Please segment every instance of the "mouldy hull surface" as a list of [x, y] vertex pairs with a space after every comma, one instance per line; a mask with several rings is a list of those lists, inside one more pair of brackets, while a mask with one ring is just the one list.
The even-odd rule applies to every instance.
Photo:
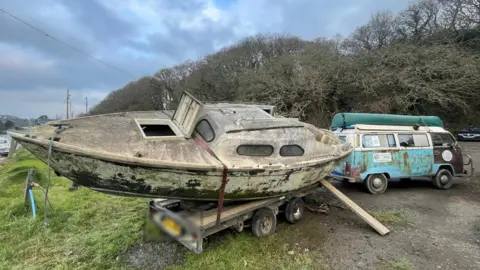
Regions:
[[173, 198], [192, 200], [218, 200], [225, 168], [227, 168], [227, 183], [224, 190], [224, 200], [248, 200], [277, 196], [310, 186], [329, 174], [353, 149], [351, 145], [343, 144], [331, 131], [318, 128], [291, 118], [277, 118], [265, 111], [263, 106], [239, 104], [203, 104], [187, 93], [183, 95], [176, 111], [146, 111], [126, 112], [92, 116], [50, 122], [29, 131], [29, 135], [10, 132], [13, 138], [44, 162], [48, 162], [51, 145], [50, 164], [56, 172], [83, 186], [102, 192], [119, 195]]
[[[59, 174], [81, 185], [101, 192], [118, 195], [142, 197], [173, 198], [191, 200], [218, 200], [222, 177], [222, 171], [192, 170], [185, 170], [122, 164], [98, 158], [63, 152], [57, 149], [51, 153], [51, 167]], [[284, 169], [263, 171], [237, 172], [233, 171], [228, 173], [228, 182], [225, 188], [225, 201], [261, 199], [278, 196], [315, 184], [321, 179], [329, 174], [346, 156], [331, 160], [327, 160], [323, 163], [295, 169]], [[44, 162], [48, 159], [48, 146], [35, 144], [27, 141], [19, 141], [23, 146]]]

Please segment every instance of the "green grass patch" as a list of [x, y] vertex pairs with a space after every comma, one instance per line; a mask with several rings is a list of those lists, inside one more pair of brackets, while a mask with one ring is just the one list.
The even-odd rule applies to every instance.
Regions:
[[300, 247], [291, 246], [287, 245], [288, 237], [293, 230], [288, 229], [277, 234], [270, 236], [261, 238], [257, 238], [253, 236], [247, 231], [241, 233], [230, 235], [215, 244], [209, 245], [205, 251], [200, 255], [188, 254], [186, 261], [183, 265], [169, 267], [168, 270], [199, 269], [293, 269], [322, 269], [319, 259], [309, 252]]
[[406, 219], [401, 213], [389, 211], [378, 211], [374, 212], [370, 212], [370, 214], [380, 222], [383, 223], [402, 223], [406, 222]]
[[404, 259], [400, 259], [402, 260], [386, 261], [379, 263], [379, 269], [392, 270], [413, 270], [413, 267], [408, 260]]
[[0, 243], [0, 269], [65, 268], [85, 269], [92, 268], [117, 268], [122, 266], [116, 259], [117, 255], [141, 238], [142, 229], [145, 206], [145, 200], [141, 199], [112, 196], [82, 188], [74, 192], [67, 191], [72, 182], [62, 177], [56, 177], [52, 170], [49, 197], [54, 210], [48, 209], [48, 226], [44, 226], [43, 209], [44, 196], [40, 189], [33, 189], [37, 206], [37, 218], [33, 219], [30, 209], [24, 207], [24, 184], [29, 169], [34, 168], [36, 172], [36, 182], [46, 188], [48, 168], [43, 162], [36, 159], [28, 152], [20, 149], [13, 161], [0, 169]]
[[[36, 172], [36, 182], [46, 188], [48, 171], [46, 165], [22, 149], [9, 161], [0, 168], [0, 258], [0, 269], [132, 269], [123, 259], [124, 252], [136, 243], [143, 242], [143, 237], [145, 221], [146, 199], [130, 198], [104, 194], [85, 188], [72, 192], [67, 191], [72, 182], [62, 177], [58, 177], [51, 171], [51, 182], [49, 197], [54, 210], [48, 210], [48, 226], [43, 223], [43, 208], [44, 196], [40, 189], [34, 189], [37, 206], [37, 218], [33, 220], [30, 209], [24, 207], [24, 183], [29, 169], [34, 168]], [[296, 237], [296, 227], [286, 225], [274, 237], [256, 238], [247, 230], [241, 233], [227, 234], [220, 239], [216, 236], [210, 237], [211, 242], [205, 246], [204, 253], [198, 255], [188, 252], [182, 246], [181, 251], [187, 254], [184, 264], [169, 266], [171, 270], [189, 269], [320, 269], [319, 258], [300, 247], [295, 248], [285, 245], [289, 240]], [[153, 261], [163, 254], [151, 254]]]

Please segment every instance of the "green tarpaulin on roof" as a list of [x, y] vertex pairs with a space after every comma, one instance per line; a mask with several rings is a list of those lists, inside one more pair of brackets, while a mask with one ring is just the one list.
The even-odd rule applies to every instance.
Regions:
[[439, 117], [435, 116], [418, 116], [406, 115], [384, 114], [358, 113], [338, 113], [334, 115], [331, 124], [331, 128], [338, 128], [358, 124], [381, 125], [409, 126], [417, 124], [421, 126], [430, 126], [443, 127], [443, 122]]

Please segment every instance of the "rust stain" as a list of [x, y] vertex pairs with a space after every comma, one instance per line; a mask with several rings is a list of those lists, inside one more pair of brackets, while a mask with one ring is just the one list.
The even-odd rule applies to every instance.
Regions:
[[408, 161], [409, 157], [408, 152], [404, 152], [403, 155], [403, 161], [405, 169], [407, 169], [409, 167], [409, 163]]

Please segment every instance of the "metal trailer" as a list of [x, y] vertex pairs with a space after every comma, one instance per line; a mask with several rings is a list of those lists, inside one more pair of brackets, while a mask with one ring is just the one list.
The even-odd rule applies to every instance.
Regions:
[[232, 228], [239, 232], [243, 231], [244, 227], [250, 227], [255, 236], [261, 237], [273, 234], [277, 224], [277, 216], [279, 212], [284, 213], [285, 217], [288, 222], [293, 224], [302, 218], [304, 213], [304, 202], [302, 198], [309, 194], [313, 193], [323, 186], [319, 183], [315, 185], [283, 196], [265, 199], [243, 202], [229, 203], [225, 202], [221, 213], [220, 219], [217, 221], [218, 206], [215, 202], [205, 203], [191, 202], [173, 199], [156, 199], [152, 200], [148, 203], [149, 209], [147, 213], [148, 217], [159, 230], [177, 241], [196, 254], [202, 253], [203, 249], [203, 239], [209, 236], [225, 229]]

